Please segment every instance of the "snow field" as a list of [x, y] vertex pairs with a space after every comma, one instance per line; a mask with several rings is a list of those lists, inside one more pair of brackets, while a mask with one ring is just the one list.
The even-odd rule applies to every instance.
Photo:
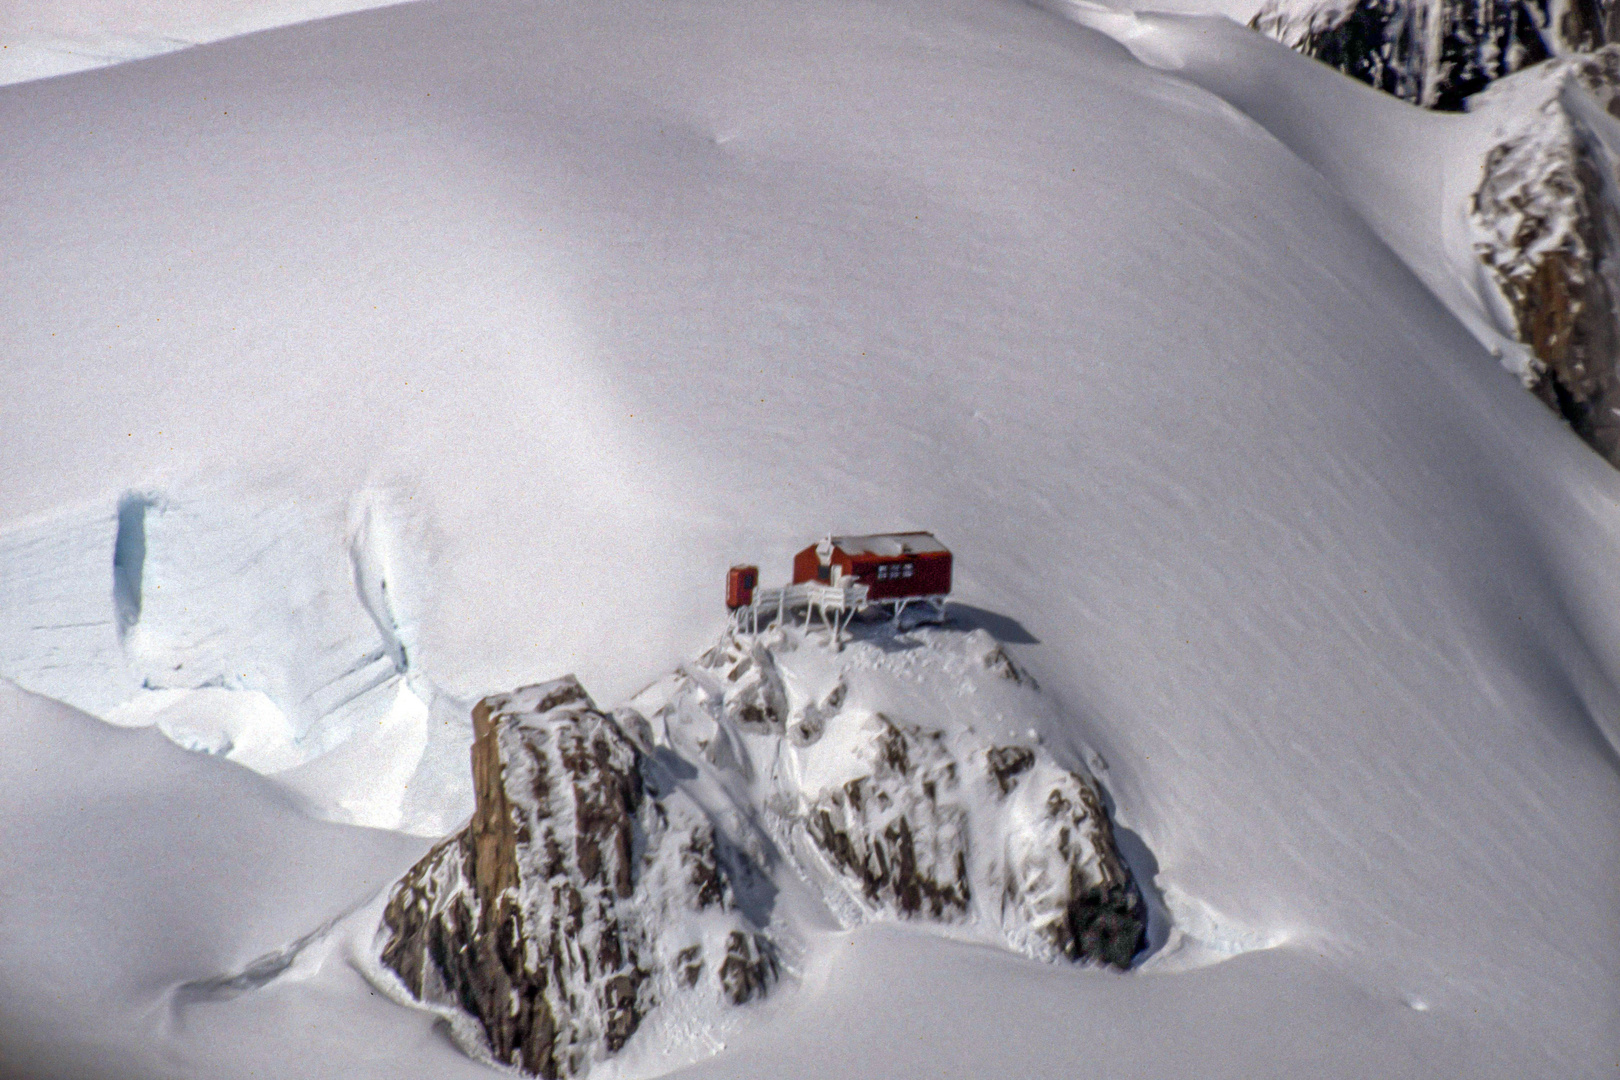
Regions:
[[180, 0], [31, 0], [0, 6], [0, 85], [41, 79], [149, 57], [203, 43], [280, 26], [380, 6], [373, 0], [216, 0], [206, 4]]
[[[714, 1], [659, 6], [422, 3], [258, 35], [75, 77], [0, 89], [0, 238], [16, 270], [2, 280], [5, 543], [33, 536], [27, 576], [5, 575], [4, 675], [101, 714], [140, 692], [119, 637], [110, 568], [120, 495], [238, 480], [240, 513], [278, 504], [266, 474], [323, 508], [317, 570], [289, 586], [331, 598], [334, 630], [306, 633], [249, 590], [220, 585], [209, 611], [264, 611], [238, 653], [198, 638], [217, 675], [247, 656], [293, 731], [328, 730], [290, 686], [324, 687], [351, 668], [401, 678], [354, 584], [347, 509], [354, 494], [407, 477], [420, 598], [394, 608], [428, 726], [435, 778], [465, 753], [436, 728], [482, 693], [575, 671], [600, 702], [619, 702], [714, 638], [724, 566], [742, 559], [784, 571], [794, 548], [826, 531], [930, 527], [957, 552], [961, 600], [1023, 627], [1019, 658], [1059, 707], [1036, 734], [1067, 762], [1100, 754], [1117, 820], [1142, 841], [1170, 907], [1213, 912], [1210, 939], [1284, 944], [1189, 972], [1071, 973], [879, 929], [828, 940], [824, 982], [808, 981], [793, 1021], [738, 1035], [702, 1073], [1067, 1074], [1598, 1076], [1615, 1044], [1616, 730], [1615, 477], [1482, 350], [1441, 285], [1434, 204], [1428, 142], [1363, 103], [1370, 91], [1282, 60], [1258, 68], [1256, 96], [1316, 120], [1256, 122], [1209, 88], [1253, 58], [1199, 23], [1176, 38], [1177, 69], [1146, 67], [1112, 39], [1014, 3], [739, 5]], [[362, 983], [334, 981], [309, 999], [274, 981], [181, 1037], [117, 1026], [119, 1052], [196, 1054], [174, 1073], [241, 1075], [286, 1042], [266, 1017], [323, 1015], [354, 1033], [387, 1031]], [[106, 961], [154, 987], [231, 970], [322, 925], [329, 908], [303, 901], [280, 934], [209, 922], [234, 955], [173, 972], [159, 948]], [[427, 1069], [412, 1040], [373, 1042], [337, 1036], [309, 1075]], [[65, 1062], [90, 1013], [18, 998], [41, 1062]], [[168, 610], [179, 637], [134, 635], [144, 677], [159, 675], [197, 623], [145, 595], [142, 623]], [[1329, 144], [1327, 117], [1369, 120], [1394, 150], [1369, 158]], [[18, 831], [10, 861], [37, 891], [66, 889], [39, 841]], [[3, 947], [66, 979], [76, 959], [22, 930]], [[381, 684], [355, 700], [350, 738], [399, 700]], [[38, 524], [73, 505], [97, 507], [88, 534]], [[256, 878], [220, 864], [206, 887], [258, 896]], [[323, 868], [369, 882], [367, 856], [328, 852]], [[43, 787], [29, 796], [71, 821], [76, 789]], [[168, 919], [168, 897], [137, 891], [128, 911]], [[110, 916], [98, 907], [62, 913], [88, 937]], [[137, 833], [167, 852], [181, 838], [143, 820]]]

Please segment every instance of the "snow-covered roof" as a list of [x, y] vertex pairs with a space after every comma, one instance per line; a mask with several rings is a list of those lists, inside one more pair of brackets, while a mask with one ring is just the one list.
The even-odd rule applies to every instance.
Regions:
[[872, 555], [882, 557], [897, 557], [905, 554], [948, 553], [948, 549], [929, 532], [905, 532], [856, 536], [836, 536], [832, 538], [833, 544], [839, 549], [850, 555]]

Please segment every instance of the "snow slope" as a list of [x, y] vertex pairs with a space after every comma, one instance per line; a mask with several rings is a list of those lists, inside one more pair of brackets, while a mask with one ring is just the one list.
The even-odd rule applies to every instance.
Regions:
[[[480, 1075], [414, 1016], [380, 1003], [346, 960], [353, 913], [394, 880], [427, 846], [417, 838], [315, 822], [278, 788], [245, 769], [179, 749], [153, 732], [119, 731], [81, 713], [0, 682], [0, 786], [6, 805], [0, 824], [0, 860], [9, 883], [0, 894], [0, 1075], [103, 1077], [214, 1075], [222, 1059], [241, 1075], [315, 1075], [341, 1046], [343, 1075], [389, 1075], [365, 1066], [367, 1043], [379, 1039], [396, 1041], [391, 1054], [417, 1055], [441, 1076]], [[362, 917], [357, 943], [368, 941], [370, 927]]]
[[8, 0], [0, 5], [0, 85], [45, 78], [148, 57], [202, 43], [294, 23], [379, 6], [374, 0], [212, 0], [203, 4], [185, 0]]
[[[414, 556], [413, 668], [454, 701], [575, 670], [599, 702], [619, 702], [714, 638], [723, 567], [745, 557], [784, 577], [790, 552], [826, 530], [931, 527], [957, 552], [959, 596], [1027, 639], [1017, 653], [1063, 708], [1038, 734], [1058, 753], [1100, 752], [1119, 823], [1143, 841], [1184, 924], [1242, 956], [1192, 972], [1059, 971], [886, 930], [830, 937], [801, 994], [697, 1072], [804, 1075], [833, 1061], [863, 1075], [1016, 1074], [1598, 1076], [1618, 1049], [1616, 588], [1612, 560], [1620, 479], [1529, 397], [1398, 257], [1418, 248], [1397, 216], [1368, 226], [1346, 183], [1211, 92], [1043, 11], [998, 0], [784, 3], [687, 0], [673, 4], [425, 3], [354, 15], [0, 91], [0, 281], [4, 536], [59, 537], [85, 512], [114, 522], [124, 495], [205, 492], [250, 517], [291, 497], [340, 508], [373, 489], [397, 491]], [[267, 1017], [318, 1015], [345, 1028], [307, 1075], [447, 1075], [417, 1036], [396, 1040], [360, 981], [330, 957], [310, 985], [278, 980], [240, 998], [205, 1034], [110, 1025], [131, 1074], [247, 1075], [292, 1029]], [[67, 1076], [87, 1017], [6, 970], [6, 1025]], [[63, 661], [124, 675], [108, 543], [50, 580], [89, 605], [110, 634]], [[158, 948], [124, 960], [114, 1004], [182, 977]], [[7, 857], [39, 891], [62, 890], [65, 871], [25, 829]], [[68, 945], [5, 920], [0, 949], [72, 971]], [[354, 896], [377, 877], [376, 854], [335, 846], [321, 863]], [[7, 828], [25, 799], [72, 819], [72, 782], [4, 788]], [[262, 954], [272, 935], [250, 917], [212, 930], [231, 963]], [[182, 824], [108, 817], [85, 831], [181, 840]], [[259, 879], [224, 865], [184, 871], [251, 898]], [[300, 900], [276, 940], [316, 929], [329, 907]], [[1281, 66], [1267, 73], [1276, 103], [1315, 85]], [[106, 911], [79, 908], [63, 924], [105, 933]], [[162, 899], [136, 898], [129, 919], [171, 918]], [[220, 602], [201, 621], [230, 628], [241, 608]], [[7, 767], [52, 760], [43, 738]], [[136, 769], [116, 804], [158, 783]]]
[[1468, 221], [1469, 202], [1480, 183], [1481, 162], [1514, 117], [1489, 110], [1461, 114], [1432, 112], [1401, 102], [1227, 20], [1111, 11], [1089, 3], [1071, 3], [1061, 9], [1073, 19], [1112, 35], [1145, 62], [1207, 89], [1253, 119], [1329, 181], [1435, 296], [1516, 374], [1529, 370], [1528, 351], [1517, 339], [1512, 319], [1474, 251], [1476, 236]]

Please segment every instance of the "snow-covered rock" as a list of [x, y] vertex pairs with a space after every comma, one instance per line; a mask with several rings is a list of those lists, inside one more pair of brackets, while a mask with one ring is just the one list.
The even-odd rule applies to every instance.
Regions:
[[597, 709], [576, 680], [571, 677], [487, 698], [474, 711], [473, 771], [477, 808], [468, 827], [439, 844], [393, 889], [379, 932], [380, 957], [412, 997], [447, 1014], [464, 1049], [550, 1079], [581, 1075], [598, 1059], [623, 1049], [651, 1011], [678, 995], [700, 995], [737, 1005], [764, 994], [776, 977], [775, 947], [738, 908], [730, 880], [737, 860], [701, 810], [672, 786], [612, 718]]
[[1268, 0], [1250, 21], [1253, 27], [1362, 81], [1414, 103], [1443, 110], [1460, 110], [1466, 98], [1499, 78], [1549, 58], [1594, 49], [1612, 37], [1611, 14], [1593, 0]]
[[[700, 663], [723, 670], [726, 686], [723, 696], [724, 714], [727, 719], [745, 729], [782, 731], [787, 715], [786, 693], [770, 652], [760, 642], [728, 637], [704, 656]], [[800, 715], [800, 726], [815, 721]]]
[[1465, 99], [1497, 79], [1554, 56], [1591, 50], [1610, 38], [1607, 12], [1593, 0], [1268, 0], [1250, 21], [1253, 27], [1368, 84], [1427, 108], [1461, 110]]
[[599, 710], [573, 676], [484, 699], [474, 710], [473, 780], [477, 809], [466, 828], [438, 844], [393, 888], [378, 932], [377, 951], [409, 997], [450, 1017], [460, 1044], [478, 1056], [546, 1077], [574, 1077], [624, 1048], [659, 1006], [687, 997], [686, 1020], [762, 997], [779, 977], [779, 953], [764, 905], [749, 904], [767, 873], [797, 870], [847, 925], [879, 917], [935, 923], [1041, 959], [1092, 960], [1126, 968], [1145, 941], [1146, 907], [1117, 849], [1095, 781], [1039, 748], [998, 739], [977, 727], [1028, 722], [1054, 706], [986, 633], [939, 628], [906, 632], [867, 628], [847, 648], [795, 629], [727, 635], [695, 663], [656, 683], [612, 715]]
[[1483, 160], [1481, 181], [1468, 209], [1475, 250], [1499, 292], [1513, 326], [1534, 357], [1526, 382], [1606, 458], [1620, 464], [1620, 379], [1615, 368], [1620, 341], [1620, 201], [1616, 200], [1620, 137], [1620, 46], [1609, 45], [1591, 54], [1557, 59], [1504, 79], [1470, 102], [1470, 109], [1494, 117], [1493, 144]]
[[1056, 706], [985, 632], [932, 627], [908, 632], [867, 627], [841, 650], [792, 628], [751, 636], [731, 633], [698, 662], [648, 689], [631, 704], [646, 712], [657, 739], [713, 768], [735, 797], [758, 806], [774, 835], [847, 923], [887, 917], [942, 923], [1035, 957], [1095, 960], [1124, 968], [1143, 945], [1147, 910], [1118, 850], [1094, 780], [1077, 769], [1060, 767], [1046, 749], [1013, 742]]
[[971, 895], [967, 869], [968, 813], [958, 798], [958, 767], [939, 732], [899, 726], [880, 713], [857, 718], [858, 730], [836, 752], [848, 754], [857, 774], [843, 783], [799, 793], [798, 818], [824, 857], [857, 886], [867, 902], [908, 916], [923, 915], [952, 921], [966, 913]]

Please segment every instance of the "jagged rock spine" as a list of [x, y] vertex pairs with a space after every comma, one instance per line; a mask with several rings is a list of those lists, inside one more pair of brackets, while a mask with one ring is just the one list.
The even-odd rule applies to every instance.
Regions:
[[675, 993], [694, 992], [706, 984], [735, 1004], [762, 994], [778, 974], [774, 948], [768, 938], [736, 911], [717, 834], [705, 814], [678, 793], [648, 783], [649, 764], [616, 720], [598, 711], [576, 681], [569, 678], [486, 699], [475, 709], [472, 760], [477, 806], [468, 828], [435, 847], [392, 891], [379, 930], [380, 958], [416, 1000], [470, 1020], [481, 1038], [474, 1048], [498, 1062], [550, 1079], [583, 1075], [595, 1059], [621, 1051], [651, 1011]]

